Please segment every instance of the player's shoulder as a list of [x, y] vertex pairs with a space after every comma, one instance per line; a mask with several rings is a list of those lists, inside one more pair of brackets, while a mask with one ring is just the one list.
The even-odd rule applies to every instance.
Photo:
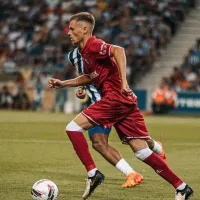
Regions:
[[101, 49], [102, 44], [106, 44], [104, 43], [106, 42], [101, 39], [94, 37], [93, 36], [90, 40], [88, 47], [88, 50], [91, 52], [97, 52], [95, 51], [99, 50], [100, 47]]
[[94, 36], [93, 36], [91, 40], [90, 44], [101, 43], [105, 43], [105, 41], [101, 39]]

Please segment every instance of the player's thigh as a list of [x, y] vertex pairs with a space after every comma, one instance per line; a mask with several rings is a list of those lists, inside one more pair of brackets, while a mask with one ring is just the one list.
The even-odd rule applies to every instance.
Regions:
[[130, 140], [135, 139], [142, 139], [146, 140], [146, 139], [150, 138], [145, 122], [143, 117], [138, 107], [136, 105], [136, 108], [131, 111], [128, 115], [119, 122], [116, 124], [114, 126], [122, 142], [128, 144]]
[[127, 141], [127, 142], [133, 151], [134, 152], [136, 152], [146, 148], [148, 148], [148, 144], [147, 144], [146, 140], [142, 139], [131, 139]]
[[106, 127], [110, 127], [112, 126], [119, 121], [125, 117], [130, 111], [133, 106], [134, 105], [127, 105], [117, 101], [113, 101], [108, 97], [104, 97], [99, 101], [93, 104], [87, 108], [82, 111], [83, 116], [84, 115], [96, 124], [99, 125]]
[[95, 126], [96, 126], [96, 124], [90, 120], [81, 113], [77, 115], [73, 120], [76, 124], [82, 128], [82, 129], [87, 130]]
[[106, 144], [108, 143], [108, 138], [111, 131], [111, 128], [105, 128], [101, 126], [96, 126], [88, 130], [88, 134], [92, 143], [95, 143], [100, 142]]

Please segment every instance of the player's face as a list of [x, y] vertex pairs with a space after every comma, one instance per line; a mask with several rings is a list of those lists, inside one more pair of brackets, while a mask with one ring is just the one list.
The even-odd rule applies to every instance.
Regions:
[[78, 46], [83, 40], [85, 33], [85, 29], [84, 24], [80, 21], [72, 20], [69, 25], [69, 29], [68, 34], [70, 38], [73, 45]]

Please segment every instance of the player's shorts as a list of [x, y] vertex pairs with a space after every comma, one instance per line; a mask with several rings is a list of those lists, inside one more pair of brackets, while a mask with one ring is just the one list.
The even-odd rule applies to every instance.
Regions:
[[109, 128], [114, 125], [118, 134], [120, 138], [123, 143], [127, 143], [128, 140], [133, 139], [146, 139], [150, 138], [150, 137], [145, 124], [144, 119], [137, 105], [137, 102], [130, 104], [125, 104], [122, 102], [112, 98], [108, 96], [105, 96], [99, 101], [93, 104], [87, 108], [82, 111], [82, 114], [95, 123], [95, 124], [103, 126], [106, 128]]
[[88, 130], [88, 134], [90, 138], [93, 134], [97, 133], [101, 133], [104, 134], [109, 135], [111, 131], [111, 128], [105, 128], [102, 126], [96, 126]]

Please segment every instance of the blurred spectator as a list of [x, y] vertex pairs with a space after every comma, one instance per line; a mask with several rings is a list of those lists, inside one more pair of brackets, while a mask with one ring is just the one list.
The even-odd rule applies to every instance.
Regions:
[[188, 55], [188, 64], [194, 66], [198, 64], [200, 60], [199, 58], [195, 53], [193, 49], [190, 49]]
[[177, 108], [178, 104], [178, 97], [177, 93], [174, 89], [169, 86], [168, 85], [168, 90], [166, 94], [166, 101], [167, 107], [166, 105], [167, 109], [167, 112], [169, 112], [169, 111], [174, 109]]
[[47, 73], [43, 72], [42, 72], [38, 74], [34, 73], [32, 73], [31, 81], [33, 85], [35, 85], [34, 89], [33, 90], [33, 110], [37, 110], [36, 111], [40, 109], [44, 106], [43, 103], [44, 95], [44, 91], [47, 86], [48, 81], [48, 77]]
[[189, 64], [189, 56], [187, 54], [184, 58], [182, 65], [181, 63], [181, 68], [187, 68]]
[[172, 85], [175, 85], [176, 82], [180, 80], [181, 73], [180, 72], [180, 68], [177, 66], [176, 65], [173, 69], [173, 73], [171, 75], [170, 80]]
[[187, 81], [191, 83], [191, 82], [195, 82], [197, 78], [197, 75], [193, 70], [192, 66], [188, 66], [183, 72], [184, 75]]
[[190, 84], [188, 80], [187, 82], [187, 80], [183, 74], [180, 74], [180, 79], [176, 81], [175, 86], [174, 84], [174, 89], [178, 92], [185, 91], [189, 90]]
[[18, 91], [16, 84], [15, 85], [14, 81], [9, 81], [7, 84], [7, 88], [9, 93], [12, 97], [16, 96], [16, 95]]
[[176, 108], [177, 106], [177, 94], [173, 89], [169, 88], [169, 86], [165, 79], [162, 79], [162, 80], [158, 88], [153, 92], [152, 97], [152, 107], [153, 113], [158, 114], [166, 114], [172, 109]]
[[167, 111], [166, 96], [167, 90], [166, 85], [164, 81], [162, 80], [158, 88], [153, 92], [152, 97], [152, 107], [153, 113], [158, 114], [162, 114], [167, 113]]
[[36, 84], [33, 94], [33, 110], [36, 111], [37, 111], [42, 108], [43, 105], [42, 104], [44, 96], [44, 87], [41, 83], [41, 79], [38, 78]]
[[18, 92], [16, 96], [14, 98], [14, 109], [25, 110], [29, 109], [31, 105], [30, 104], [28, 96], [26, 92], [25, 91], [24, 87], [20, 87]]
[[[56, 90], [55, 93], [55, 101], [53, 107], [53, 111], [56, 112], [63, 112], [64, 110], [64, 105], [66, 101], [67, 97], [67, 88], [63, 88], [59, 90]], [[64, 68], [60, 68], [60, 65], [56, 66], [58, 67], [55, 75], [55, 78], [57, 78], [61, 80], [63, 80], [64, 79], [62, 71], [63, 69]]]
[[12, 108], [13, 100], [13, 99], [7, 88], [7, 86], [3, 86], [0, 93], [0, 108], [3, 109], [10, 109]]

